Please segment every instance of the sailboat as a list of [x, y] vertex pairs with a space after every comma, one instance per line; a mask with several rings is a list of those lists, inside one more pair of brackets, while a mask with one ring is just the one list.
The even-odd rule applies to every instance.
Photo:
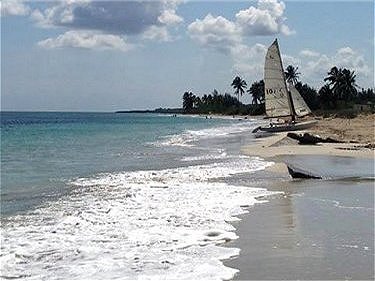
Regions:
[[287, 83], [283, 67], [277, 39], [276, 39], [269, 48], [266, 54], [264, 72], [265, 94], [265, 102], [267, 118], [291, 118], [287, 121], [279, 122], [271, 122], [268, 126], [256, 128], [253, 132], [257, 132], [258, 130], [268, 132], [277, 132], [301, 130], [307, 129], [313, 126], [317, 123], [317, 120], [298, 122], [295, 118], [305, 116], [311, 114], [311, 110], [307, 105], [302, 97], [292, 83]]

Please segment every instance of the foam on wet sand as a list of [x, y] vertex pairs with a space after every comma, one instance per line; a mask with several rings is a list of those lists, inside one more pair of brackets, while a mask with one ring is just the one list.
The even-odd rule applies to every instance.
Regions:
[[3, 223], [1, 250], [2, 276], [9, 278], [27, 277], [31, 278], [52, 279], [62, 277], [70, 279], [110, 278], [147, 279], [230, 279], [238, 270], [223, 265], [221, 260], [239, 254], [239, 248], [224, 248], [220, 244], [236, 239], [235, 229], [229, 222], [237, 220], [236, 216], [246, 212], [247, 207], [264, 201], [255, 198], [275, 194], [264, 189], [227, 184], [219, 179], [236, 174], [264, 169], [272, 163], [256, 158], [249, 158], [239, 157], [225, 162], [161, 170], [143, 171], [103, 174], [87, 178], [79, 178], [71, 182], [73, 186], [70, 195], [25, 215], [20, 215]]

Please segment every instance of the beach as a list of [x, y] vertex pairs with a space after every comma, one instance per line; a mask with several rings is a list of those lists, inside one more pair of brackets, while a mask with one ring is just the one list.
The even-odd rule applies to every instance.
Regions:
[[[375, 100], [374, 77], [374, 41], [374, 1], [295, 1], [273, 0], [236, 1], [122, 0], [72, 0], [52, 1], [0, 0], [2, 42], [1, 47], [0, 164], [0, 280], [325, 280], [374, 280]], [[303, 129], [307, 130], [276, 133], [271, 132]]]
[[330, 136], [337, 139], [344, 141], [352, 141], [362, 143], [370, 143], [374, 144], [375, 141], [374, 136], [375, 132], [374, 130], [375, 118], [375, 114], [361, 114], [354, 118], [341, 118], [333, 116], [326, 118], [321, 118], [316, 126], [309, 131], [318, 134], [322, 136]]
[[[368, 115], [349, 120], [337, 118], [319, 121], [319, 125], [307, 132], [338, 139], [346, 143], [328, 143], [313, 145], [298, 145], [297, 141], [287, 137], [285, 132], [266, 138], [260, 139], [255, 143], [243, 146], [242, 152], [247, 155], [255, 155], [275, 162], [257, 177], [264, 179], [256, 185], [274, 191], [282, 191], [282, 194], [271, 196], [268, 203], [251, 208], [248, 214], [241, 216], [242, 220], [235, 225], [239, 239], [229, 243], [228, 247], [237, 247], [241, 249], [239, 256], [224, 263], [239, 270], [234, 279], [242, 280], [297, 279], [308, 280], [315, 279], [324, 280], [329, 279], [374, 280], [374, 150], [366, 147], [374, 142], [373, 120], [375, 115]], [[286, 165], [290, 165], [301, 168], [310, 173], [321, 176], [323, 179], [293, 179], [289, 176]], [[353, 124], [353, 130], [343, 130], [348, 123]], [[354, 129], [358, 129], [358, 134], [354, 135]]]
[[227, 245], [231, 247], [239, 247], [241, 251], [238, 257], [224, 263], [229, 266], [240, 269], [234, 280], [333, 280], [373, 280], [374, 274], [373, 260], [374, 256], [373, 195], [373, 182], [348, 182], [342, 181], [334, 182], [292, 181], [278, 178], [279, 183], [268, 188], [284, 191], [284, 195], [271, 197], [267, 204], [259, 205], [251, 209], [249, 213], [241, 217], [242, 221], [236, 224], [238, 239]]
[[[184, 279], [217, 280], [240, 279], [323, 279], [329, 278], [366, 279], [373, 277], [373, 164], [372, 151], [359, 143], [333, 144], [345, 149], [338, 149], [330, 144], [303, 147], [282, 134], [258, 140], [250, 133], [252, 129], [267, 122], [260, 118], [177, 116], [149, 114], [80, 113], [2, 113], [1, 259], [1, 278], [38, 279]], [[286, 162], [324, 176], [322, 180], [292, 180], [286, 172]]]

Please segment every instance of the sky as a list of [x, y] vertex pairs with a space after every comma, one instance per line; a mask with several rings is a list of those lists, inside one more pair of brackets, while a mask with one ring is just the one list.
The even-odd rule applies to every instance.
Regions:
[[[249, 86], [255, 81], [263, 79], [264, 56], [269, 45], [277, 38], [285, 67], [290, 64], [298, 68], [301, 81], [319, 89], [324, 83], [323, 79], [332, 66], [344, 67], [354, 71], [359, 88], [374, 87], [374, 1], [291, 1], [269, 0], [245, 1], [193, 1], [171, 0], [136, 2], [128, 1], [104, 1], [76, 0], [35, 2], [1, 0], [1, 110], [12, 111], [109, 111], [166, 107], [181, 107], [183, 92], [190, 91], [197, 95], [210, 94], [215, 88], [221, 93], [233, 93], [230, 83], [238, 75], [245, 80]], [[249, 94], [245, 94], [241, 100], [247, 104], [251, 101]]]

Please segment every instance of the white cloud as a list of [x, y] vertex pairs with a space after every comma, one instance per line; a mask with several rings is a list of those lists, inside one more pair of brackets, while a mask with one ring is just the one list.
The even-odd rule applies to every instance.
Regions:
[[111, 34], [116, 34], [137, 35], [141, 34], [147, 29], [152, 26], [162, 26], [175, 25], [182, 22], [183, 18], [176, 14], [177, 3], [172, 1], [97, 1], [79, 0], [77, 1], [67, 1], [59, 2], [43, 10], [39, 11], [33, 17], [39, 26], [48, 27], [57, 26], [62, 27], [66, 27], [72, 30], [93, 30]]
[[281, 54], [283, 65], [284, 69], [285, 68], [289, 65], [297, 66], [301, 65], [302, 62], [300, 58], [285, 54]]
[[299, 55], [303, 57], [319, 57], [320, 55], [319, 53], [308, 49], [303, 49], [305, 50], [300, 51]]
[[355, 55], [355, 51], [353, 50], [349, 47], [342, 47], [344, 48], [340, 48], [337, 52], [337, 55], [340, 56], [344, 57], [347, 56], [351, 56]]
[[321, 77], [326, 76], [328, 71], [334, 66], [343, 68], [347, 68], [354, 71], [358, 74], [365, 76], [369, 76], [371, 73], [370, 67], [367, 64], [365, 60], [363, 55], [349, 47], [339, 48], [331, 57], [325, 54], [321, 54], [317, 56], [312, 60], [312, 58], [306, 60], [303, 66], [304, 70], [307, 75], [319, 76]]
[[[190, 37], [204, 47], [211, 48], [230, 55], [233, 60], [233, 71], [239, 74], [256, 79], [261, 79], [263, 75], [264, 58], [266, 50], [266, 46], [258, 43], [251, 47], [244, 44], [244, 38], [247, 37], [263, 35], [275, 35], [277, 34], [290, 35], [294, 33], [285, 23], [286, 18], [284, 17], [285, 7], [284, 1], [276, 0], [258, 0], [256, 7], [251, 6], [247, 9], [241, 10], [236, 13], [234, 22], [221, 16], [213, 17], [210, 13], [204, 19], [197, 19], [188, 26], [188, 33]], [[287, 62], [295, 62], [292, 57], [284, 56]]]
[[321, 87], [324, 83], [323, 79], [326, 77], [330, 69], [334, 66], [341, 68], [346, 68], [354, 71], [357, 75], [357, 81], [360, 86], [369, 87], [373, 87], [374, 80], [373, 75], [373, 70], [366, 61], [363, 55], [349, 47], [338, 48], [332, 55], [323, 54], [313, 50], [305, 49], [300, 51], [297, 57], [289, 56], [283, 56], [284, 67], [291, 63], [294, 66], [298, 66], [301, 73], [301, 80], [310, 84], [316, 87]]
[[331, 65], [331, 60], [328, 56], [323, 54], [313, 60], [308, 60], [302, 61], [305, 63], [301, 67], [302, 74], [307, 77], [316, 77], [314, 78], [320, 77], [320, 78], [326, 74], [333, 65]]
[[8, 16], [6, 15], [13, 16], [24, 16], [29, 14], [30, 12], [31, 11], [29, 6], [25, 5], [22, 1], [12, 0], [11, 1], [7, 0], [2, 0], [0, 3], [1, 12], [1, 16]]
[[252, 6], [247, 9], [239, 11], [236, 15], [236, 22], [243, 31], [244, 34], [248, 36], [259, 35], [274, 35], [280, 33], [286, 35], [290, 35], [294, 33], [294, 31], [291, 31], [288, 26], [284, 23], [286, 18], [283, 16], [285, 8], [285, 4], [281, 1], [275, 0], [259, 0], [257, 4], [257, 8]]
[[221, 16], [215, 17], [209, 14], [202, 20], [197, 19], [188, 26], [188, 33], [192, 39], [196, 41], [203, 46], [207, 47], [211, 47], [219, 50], [225, 52], [229, 52], [230, 48], [240, 43], [241, 39], [240, 33], [236, 25], [232, 22]]
[[168, 31], [166, 27], [164, 25], [163, 27], [157, 26], [153, 25], [155, 26], [151, 26], [142, 34], [143, 39], [156, 41], [163, 42], [167, 42], [172, 40], [171, 36], [170, 36]]
[[63, 26], [69, 26], [70, 28], [74, 28], [74, 22], [78, 19], [74, 15], [75, 11], [82, 8], [83, 9], [89, 5], [89, 0], [81, 0], [77, 1], [71, 0], [70, 1], [56, 2], [58, 3], [43, 10], [35, 9], [31, 14], [31, 19], [35, 22], [37, 26], [44, 28], [51, 28]]
[[132, 45], [126, 43], [122, 37], [114, 35], [97, 33], [90, 31], [69, 31], [55, 38], [49, 38], [42, 41], [38, 42], [38, 45], [43, 48], [49, 49], [69, 47], [76, 48], [90, 49], [105, 50], [110, 50], [127, 51], [132, 48]]
[[272, 16], [267, 10], [262, 10], [252, 7], [248, 9], [239, 11], [236, 15], [236, 21], [246, 35], [267, 35], [276, 34], [278, 31], [278, 24]]
[[258, 79], [263, 79], [264, 58], [267, 50], [267, 48], [265, 45], [257, 43], [251, 47], [243, 44], [239, 44], [231, 49], [231, 54], [233, 61], [233, 71], [236, 75], [239, 74], [245, 77], [251, 81], [260, 80]]
[[247, 9], [241, 10], [235, 15], [235, 21], [231, 21], [221, 16], [214, 17], [210, 13], [203, 19], [197, 19], [188, 26], [188, 33], [193, 40], [195, 40], [204, 47], [208, 47], [215, 48], [220, 51], [228, 52], [237, 45], [242, 44], [243, 38], [247, 36], [270, 35], [280, 34], [289, 35], [294, 33], [285, 23], [286, 18], [283, 16], [285, 8], [285, 4], [281, 1], [277, 0], [258, 0], [257, 7], [252, 6]]
[[[258, 43], [250, 47], [246, 45], [241, 44], [231, 49], [231, 55], [234, 63], [233, 66], [233, 72], [241, 75], [252, 81], [263, 79], [264, 75], [264, 67], [265, 57], [267, 50], [267, 46]], [[282, 54], [282, 59], [284, 68], [290, 64], [297, 66], [301, 64], [301, 60], [290, 55]]]
[[[299, 52], [297, 56], [286, 54], [281, 49], [283, 65], [285, 69], [289, 64], [298, 67], [301, 74], [300, 78], [302, 82], [307, 83], [315, 87], [320, 88], [324, 83], [323, 79], [327, 76], [327, 72], [334, 66], [341, 68], [346, 68], [356, 72], [356, 76], [357, 84], [363, 87], [373, 87], [374, 83], [373, 70], [366, 61], [363, 55], [357, 51], [349, 47], [344, 47], [336, 50], [332, 55], [322, 54], [313, 50], [304, 49]], [[233, 60], [233, 72], [241, 76], [250, 83], [257, 80], [263, 79], [264, 73], [264, 66], [265, 54], [268, 47], [261, 44], [256, 44], [251, 47], [243, 44], [239, 44], [231, 48], [231, 56]]]
[[280, 29], [280, 33], [284, 35], [288, 36], [296, 34], [296, 31], [295, 30], [291, 30], [287, 25], [283, 24], [282, 23], [279, 27]]
[[41, 24], [45, 19], [44, 15], [43, 14], [39, 9], [34, 9], [36, 10], [33, 10], [30, 16], [30, 18], [34, 21], [38, 23], [38, 25], [43, 26], [45, 25]]
[[70, 30], [56, 38], [50, 38], [39, 43], [39, 46], [75, 47], [87, 48], [127, 50], [129, 45], [122, 39], [122, 35], [140, 36], [135, 38], [141, 38], [149, 40], [164, 41], [172, 41], [171, 36], [167, 27], [179, 25], [184, 20], [176, 12], [179, 2], [174, 0], [154, 1], [101, 1], [79, 0], [70, 0], [53, 3], [47, 8], [40, 10], [35, 10], [31, 13], [31, 17], [39, 27], [45, 28], [64, 27]]
[[273, 17], [278, 18], [282, 17], [283, 14], [285, 9], [285, 5], [284, 2], [276, 0], [259, 0], [258, 3], [258, 8], [261, 10], [267, 10]]
[[174, 25], [183, 22], [183, 18], [177, 15], [175, 10], [171, 9], [170, 9], [163, 11], [161, 14], [158, 18], [159, 22], [166, 25]]

